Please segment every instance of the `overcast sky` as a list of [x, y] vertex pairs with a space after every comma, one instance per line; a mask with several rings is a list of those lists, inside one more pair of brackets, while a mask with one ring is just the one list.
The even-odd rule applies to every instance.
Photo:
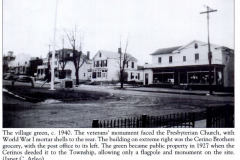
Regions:
[[[82, 43], [84, 43], [83, 52], [90, 51], [92, 57], [100, 50], [117, 51], [120, 45], [120, 38], [123, 50], [128, 36], [128, 46], [127, 51], [138, 59], [140, 64], [147, 62], [151, 63], [151, 53], [160, 48], [172, 47], [186, 44], [193, 40], [198, 40], [207, 42], [207, 21], [206, 14], [199, 14], [203, 11], [207, 11], [204, 5], [208, 5], [213, 9], [219, 10], [210, 14], [210, 42], [216, 44], [234, 48], [234, 0], [139, 0], [58, 0], [57, 13], [56, 39], [57, 49], [62, 48], [62, 40], [64, 37], [64, 48], [70, 47], [65, 33], [77, 27], [79, 36], [83, 37]], [[16, 54], [25, 53], [35, 57], [40, 56], [45, 57], [49, 49], [48, 45], [53, 44], [54, 30], [54, 20], [56, 0], [3, 0], [3, 55], [12, 50]]]

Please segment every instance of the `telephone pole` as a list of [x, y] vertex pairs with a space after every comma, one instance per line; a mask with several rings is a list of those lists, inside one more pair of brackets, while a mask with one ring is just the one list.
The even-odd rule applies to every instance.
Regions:
[[212, 95], [213, 93], [212, 86], [211, 69], [212, 53], [210, 48], [210, 44], [209, 31], [209, 13], [218, 11], [216, 10], [211, 9], [208, 5], [207, 7], [206, 5], [207, 11], [203, 12], [200, 12], [200, 14], [205, 14], [206, 12], [207, 16], [207, 22], [208, 38], [208, 52], [209, 68], [209, 94]]

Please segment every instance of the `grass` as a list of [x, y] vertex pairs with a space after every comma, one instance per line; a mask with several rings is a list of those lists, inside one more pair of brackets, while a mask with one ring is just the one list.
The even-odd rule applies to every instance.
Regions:
[[9, 91], [27, 99], [30, 100], [38, 102], [43, 101], [47, 99], [53, 99], [65, 101], [70, 101], [89, 100], [93, 100], [106, 99], [110, 97], [110, 95], [109, 93], [101, 92], [87, 91], [75, 90], [57, 90], [51, 91], [45, 88], [33, 88], [29, 86], [4, 86], [4, 88], [5, 88]]

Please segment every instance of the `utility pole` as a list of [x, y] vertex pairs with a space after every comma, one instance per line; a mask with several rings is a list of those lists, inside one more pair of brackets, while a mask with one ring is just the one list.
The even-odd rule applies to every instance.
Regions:
[[207, 7], [206, 5], [207, 11], [203, 12], [200, 12], [200, 14], [205, 14], [206, 12], [207, 16], [207, 22], [208, 38], [208, 52], [209, 68], [209, 94], [212, 95], [213, 93], [212, 86], [211, 69], [212, 53], [210, 48], [210, 44], [209, 31], [209, 13], [218, 11], [216, 10], [211, 9], [208, 5]]

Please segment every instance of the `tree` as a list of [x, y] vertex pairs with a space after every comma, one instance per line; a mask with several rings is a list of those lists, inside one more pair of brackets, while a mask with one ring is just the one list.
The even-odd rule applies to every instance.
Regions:
[[[127, 38], [125, 49], [123, 54], [120, 47], [119, 49], [120, 59], [120, 77], [121, 89], [123, 88], [123, 84], [126, 77], [126, 75], [125, 68], [129, 61], [130, 61], [134, 59], [130, 54], [127, 54], [128, 43], [128, 39]], [[120, 45], [121, 47], [121, 43], [120, 41]]]
[[67, 33], [66, 31], [66, 34], [67, 36], [70, 44], [72, 48], [71, 47], [72, 53], [73, 54], [71, 58], [71, 59], [73, 63], [75, 68], [76, 84], [77, 85], [79, 85], [79, 70], [86, 61], [87, 57], [83, 54], [82, 49], [82, 38], [80, 35], [79, 46], [79, 51], [76, 49], [78, 48], [77, 43], [77, 33], [76, 28], [75, 26], [75, 30], [73, 30]]
[[63, 40], [63, 46], [62, 50], [59, 50], [58, 55], [58, 61], [61, 69], [59, 73], [59, 78], [61, 79], [66, 78], [65, 65], [66, 67], [67, 61], [68, 63], [67, 57], [66, 55], [68, 50], [64, 48], [64, 38]]

